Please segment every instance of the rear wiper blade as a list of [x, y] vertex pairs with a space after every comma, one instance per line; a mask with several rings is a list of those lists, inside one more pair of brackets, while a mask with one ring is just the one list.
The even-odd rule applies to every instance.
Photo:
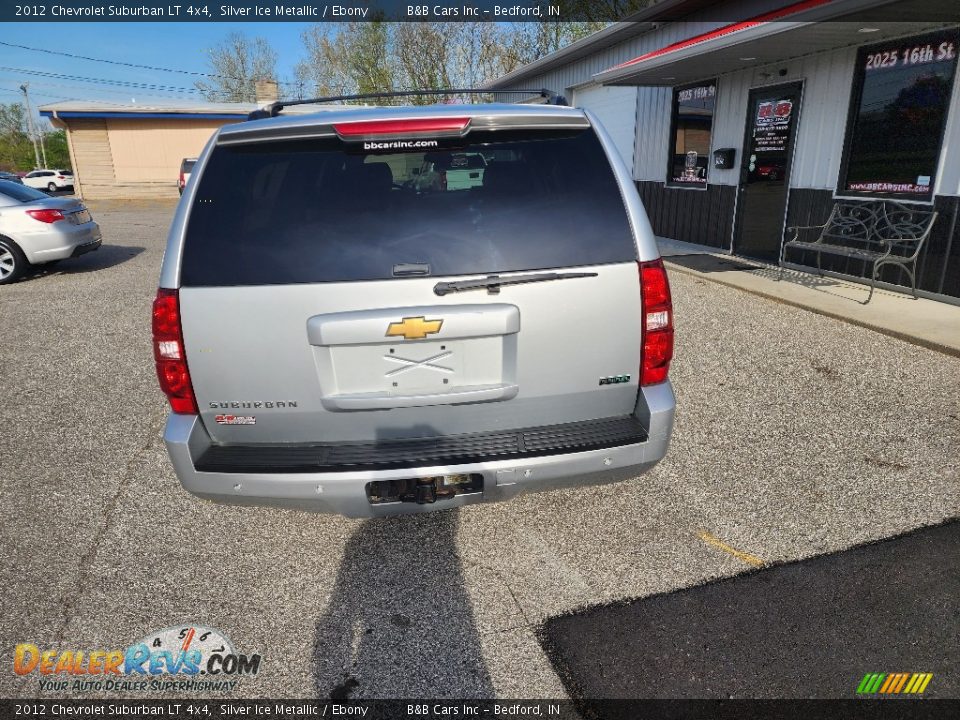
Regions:
[[511, 276], [505, 278], [495, 275], [477, 279], [436, 283], [434, 290], [435, 294], [441, 296], [454, 292], [484, 288], [489, 289], [491, 293], [498, 293], [501, 286], [533, 283], [557, 280], [592, 277], [597, 277], [598, 273], [587, 273], [579, 272], [557, 273], [553, 272]]

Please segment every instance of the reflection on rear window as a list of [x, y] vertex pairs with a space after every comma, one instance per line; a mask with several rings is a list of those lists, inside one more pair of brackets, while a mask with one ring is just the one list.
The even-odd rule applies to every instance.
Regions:
[[483, 155], [479, 153], [474, 154], [452, 155], [450, 166], [451, 168], [472, 169], [486, 168], [486, 164]]
[[20, 202], [29, 202], [42, 199], [49, 199], [50, 196], [33, 188], [17, 183], [6, 180], [0, 180], [0, 192], [5, 196]]
[[608, 161], [592, 129], [573, 131], [474, 132], [453, 148], [407, 153], [366, 153], [333, 139], [289, 141], [218, 147], [205, 165], [187, 227], [181, 281], [184, 286], [248, 285], [388, 279], [395, 266], [406, 263], [429, 264], [432, 276], [466, 275], [635, 261], [636, 252], [622, 197]]

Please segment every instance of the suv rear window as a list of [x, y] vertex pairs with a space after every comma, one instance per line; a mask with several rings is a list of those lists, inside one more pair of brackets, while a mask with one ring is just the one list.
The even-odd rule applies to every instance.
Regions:
[[[515, 131], [475, 132], [447, 147], [439, 140], [432, 149], [414, 152], [370, 151], [333, 139], [279, 141], [217, 147], [205, 165], [189, 217], [181, 269], [182, 286], [252, 285], [389, 279], [399, 264], [429, 264], [431, 276], [465, 275], [591, 265], [634, 261], [637, 253], [622, 197], [608, 160], [592, 128], [575, 131]], [[475, 166], [475, 182], [446, 184], [446, 172], [473, 155], [483, 156], [465, 164]]]

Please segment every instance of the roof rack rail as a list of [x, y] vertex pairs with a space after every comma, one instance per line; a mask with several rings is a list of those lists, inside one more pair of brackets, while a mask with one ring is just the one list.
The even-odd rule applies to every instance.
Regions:
[[284, 101], [276, 101], [264, 107], [253, 111], [248, 114], [248, 120], [256, 120], [277, 117], [282, 109], [289, 106], [333, 102], [349, 100], [360, 100], [393, 97], [405, 97], [421, 95], [491, 94], [510, 93], [517, 94], [538, 95], [547, 100], [547, 104], [567, 106], [566, 97], [557, 94], [545, 88], [508, 90], [475, 88], [435, 89], [397, 91], [389, 91], [347, 95], [343, 95]]

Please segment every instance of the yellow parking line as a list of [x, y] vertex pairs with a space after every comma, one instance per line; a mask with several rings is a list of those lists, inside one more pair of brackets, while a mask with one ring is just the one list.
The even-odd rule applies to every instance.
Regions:
[[700, 531], [697, 536], [708, 544], [721, 550], [748, 564], [758, 567], [762, 567], [766, 564], [763, 560], [751, 554], [739, 550], [725, 543], [715, 536], [705, 531]]

